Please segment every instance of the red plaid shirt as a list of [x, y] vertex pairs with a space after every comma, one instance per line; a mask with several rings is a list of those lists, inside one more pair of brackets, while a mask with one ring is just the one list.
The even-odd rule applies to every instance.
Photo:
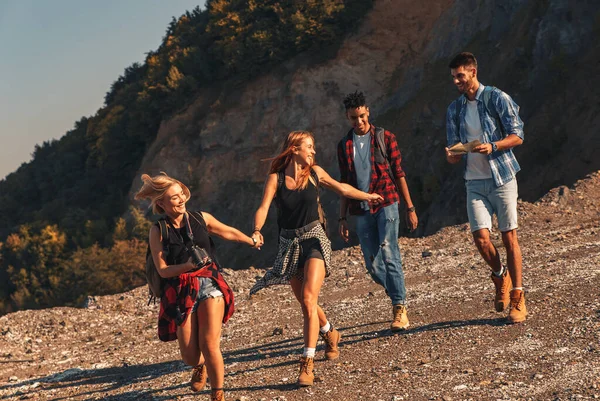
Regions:
[[[375, 152], [379, 152], [379, 148], [376, 149], [375, 130], [375, 126], [371, 124], [370, 132], [371, 136], [370, 158], [371, 164], [371, 176], [369, 189], [368, 193], [376, 193], [380, 195], [384, 198], [383, 202], [377, 205], [371, 206], [371, 213], [375, 213], [383, 207], [391, 205], [395, 202], [399, 202], [399, 195], [396, 189], [393, 179], [390, 175], [387, 163], [375, 163]], [[352, 128], [348, 133], [338, 144], [338, 160], [342, 183], [347, 183], [355, 187], [357, 186], [356, 170], [354, 164], [353, 131]], [[386, 146], [388, 159], [390, 162], [390, 168], [396, 179], [406, 175], [401, 166], [401, 154], [397, 144], [395, 135], [385, 129], [384, 139]], [[364, 213], [360, 206], [360, 201], [349, 199], [349, 213], [352, 215], [359, 215]]]
[[171, 279], [166, 280], [163, 294], [161, 298], [158, 325], [158, 336], [161, 341], [171, 341], [177, 339], [177, 327], [183, 323], [191, 311], [196, 299], [199, 289], [199, 285], [197, 277], [208, 277], [214, 279], [220, 291], [224, 294], [225, 308], [225, 312], [223, 318], [223, 323], [227, 322], [234, 312], [234, 294], [224, 279], [215, 263], [213, 263], [193, 273], [184, 273]]

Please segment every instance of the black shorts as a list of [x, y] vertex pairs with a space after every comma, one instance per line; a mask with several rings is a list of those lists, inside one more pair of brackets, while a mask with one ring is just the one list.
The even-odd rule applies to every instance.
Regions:
[[306, 262], [310, 259], [314, 258], [315, 259], [324, 260], [320, 245], [320, 241], [316, 238], [311, 238], [304, 241], [300, 242], [300, 254], [298, 262], [298, 267], [295, 276], [300, 279], [303, 279], [304, 273], [304, 266]]

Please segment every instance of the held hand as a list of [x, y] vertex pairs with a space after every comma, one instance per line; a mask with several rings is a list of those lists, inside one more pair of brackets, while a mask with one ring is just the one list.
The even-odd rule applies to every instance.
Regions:
[[345, 242], [348, 242], [349, 240], [349, 231], [348, 229], [346, 220], [340, 220], [339, 223], [339, 233], [342, 238]]
[[370, 193], [369, 196], [368, 202], [371, 204], [378, 204], [384, 200], [382, 196], [378, 194], [372, 193]]
[[418, 218], [416, 213], [413, 209], [413, 211], [408, 211], [407, 214], [407, 225], [409, 229], [410, 232], [414, 231], [417, 228], [418, 224]]
[[447, 161], [452, 164], [458, 163], [462, 158], [462, 155], [460, 154], [454, 154], [451, 152], [449, 150], [446, 146], [445, 149], [445, 150]]
[[487, 155], [491, 154], [493, 149], [491, 144], [489, 143], [485, 143], [480, 145], [479, 145], [474, 148], [473, 148], [472, 152], [474, 153], [478, 153], [482, 154]]
[[259, 251], [264, 243], [264, 240], [262, 234], [258, 231], [253, 233], [251, 238], [252, 238], [254, 243], [252, 247], [258, 249]]

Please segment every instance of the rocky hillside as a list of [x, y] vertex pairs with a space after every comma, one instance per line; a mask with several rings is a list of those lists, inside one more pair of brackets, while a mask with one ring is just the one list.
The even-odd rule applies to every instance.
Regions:
[[[529, 320], [519, 325], [505, 325], [504, 315], [493, 312], [493, 286], [487, 270], [472, 243], [467, 225], [450, 226], [426, 238], [401, 238], [408, 289], [410, 329], [399, 335], [388, 331], [391, 309], [382, 290], [366, 276], [359, 249], [353, 246], [334, 253], [335, 270], [322, 289], [321, 301], [331, 320], [342, 332], [341, 355], [337, 361], [324, 361], [319, 347], [316, 368], [319, 381], [308, 390], [295, 387], [298, 354], [302, 348], [300, 310], [288, 287], [270, 288], [249, 299], [248, 290], [261, 270], [226, 271], [226, 277], [237, 294], [237, 312], [224, 328], [222, 344], [226, 367], [227, 400], [587, 400], [600, 398], [600, 205], [600, 171], [571, 186], [555, 188], [535, 203], [519, 202], [519, 209]], [[198, 397], [187, 388], [191, 371], [180, 362], [176, 343], [161, 343], [156, 336], [157, 306], [146, 306], [146, 289], [142, 287], [123, 294], [89, 299], [84, 307], [15, 312], [0, 318], [0, 399], [71, 400], [134, 400], [208, 399], [208, 390]], [[502, 243], [497, 231], [493, 241]]]
[[[460, 169], [449, 166], [443, 157], [446, 106], [458, 95], [449, 78], [448, 61], [458, 51], [469, 50], [478, 55], [480, 80], [485, 84], [492, 84], [510, 93], [521, 106], [521, 113], [526, 125], [526, 141], [516, 152], [523, 168], [520, 178], [520, 193], [525, 200], [534, 201], [554, 186], [571, 184], [600, 167], [600, 158], [593, 156], [600, 148], [600, 138], [597, 134], [599, 94], [589, 89], [600, 85], [598, 71], [600, 60], [600, 2], [583, 2], [520, 0], [453, 1], [435, 0], [425, 2], [379, 0], [354, 35], [346, 39], [341, 46], [325, 50], [329, 56], [321, 62], [318, 54], [303, 54], [247, 84], [235, 86], [227, 85], [205, 92], [188, 108], [162, 124], [156, 140], [147, 153], [138, 174], [163, 170], [189, 183], [193, 190], [192, 206], [209, 211], [227, 223], [249, 231], [253, 213], [259, 202], [268, 162], [260, 161], [274, 155], [284, 136], [291, 130], [310, 129], [316, 134], [318, 162], [334, 176], [338, 176], [335, 145], [348, 128], [342, 104], [345, 95], [358, 89], [366, 93], [375, 123], [396, 132], [402, 150], [410, 187], [421, 219], [418, 235], [433, 233], [445, 226], [466, 221], [463, 188]], [[226, 264], [234, 268], [246, 268], [249, 251], [222, 244]], [[323, 197], [327, 212], [334, 221], [337, 217], [338, 197], [327, 192]], [[275, 223], [272, 217], [266, 231], [268, 241], [275, 241]], [[263, 267], [274, 256], [270, 249], [256, 262]], [[132, 183], [131, 196], [141, 186], [138, 178]], [[337, 247], [342, 245], [334, 235]]]

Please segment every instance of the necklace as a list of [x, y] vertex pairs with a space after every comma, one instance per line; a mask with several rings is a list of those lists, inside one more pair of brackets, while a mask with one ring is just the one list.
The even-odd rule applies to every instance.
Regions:
[[370, 163], [370, 133], [362, 136], [358, 136], [355, 132], [356, 145], [355, 146], [360, 160], [363, 168], [367, 168]]

